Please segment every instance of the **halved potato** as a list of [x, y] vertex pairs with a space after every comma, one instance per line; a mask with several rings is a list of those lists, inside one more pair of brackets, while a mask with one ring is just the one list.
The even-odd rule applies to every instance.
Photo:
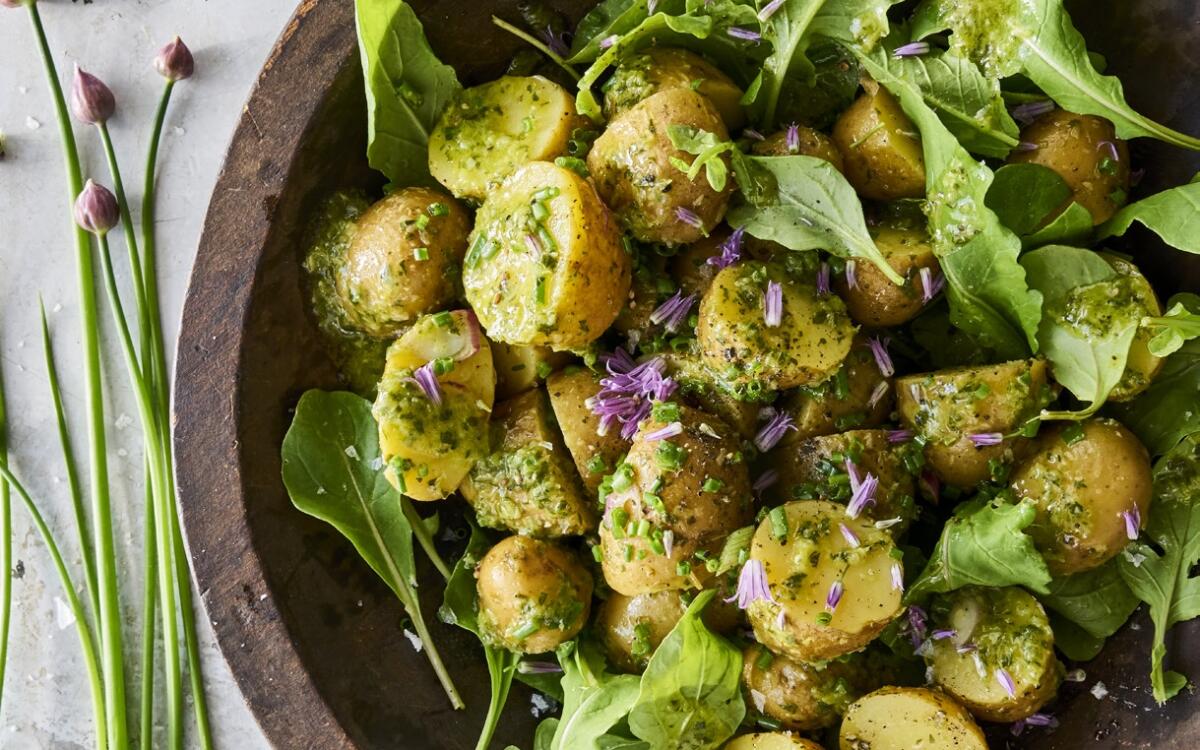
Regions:
[[805, 155], [823, 159], [829, 162], [840, 172], [844, 171], [844, 159], [835, 142], [827, 134], [803, 125], [797, 125], [793, 136], [791, 129], [787, 129], [777, 132], [761, 141], [754, 143], [751, 149], [753, 154], [763, 156]]
[[[437, 500], [455, 491], [476, 460], [488, 454], [488, 422], [494, 399], [495, 374], [491, 354], [472, 311], [454, 311], [425, 316], [389, 348], [385, 367], [372, 412], [378, 424], [379, 441], [387, 479], [404, 495], [417, 500]], [[415, 370], [433, 362], [441, 372], [436, 377], [440, 394], [438, 404], [417, 385]]]
[[493, 341], [490, 343], [497, 376], [496, 397], [503, 399], [512, 397], [535, 387], [548, 378], [551, 373], [569, 364], [573, 358], [567, 352], [556, 352], [547, 346], [514, 345]]
[[813, 741], [788, 732], [771, 732], [742, 735], [731, 740], [724, 746], [724, 750], [823, 750], [819, 744]]
[[781, 446], [811, 437], [830, 434], [853, 428], [876, 426], [887, 420], [895, 400], [891, 379], [882, 375], [868, 344], [868, 336], [859, 333], [853, 340], [851, 349], [840, 367], [832, 376], [817, 384], [803, 386], [784, 396], [781, 408], [793, 418], [796, 429], [785, 436]]
[[735, 430], [742, 438], [751, 439], [758, 430], [760, 404], [737, 399], [731, 390], [704, 361], [693, 345], [688, 351], [669, 351], [659, 355], [667, 363], [670, 376], [680, 385], [680, 392], [686, 401], [693, 403], [705, 412], [715, 415]]
[[867, 81], [863, 94], [842, 114], [834, 125], [832, 136], [844, 159], [844, 173], [859, 195], [873, 200], [888, 201], [906, 198], [922, 198], [925, 194], [925, 168], [919, 130], [903, 111], [898, 102], [887, 90], [872, 81]]
[[482, 201], [521, 165], [534, 161], [549, 161], [566, 154], [572, 132], [588, 123], [576, 113], [574, 98], [566, 89], [541, 76], [523, 77], [505, 77], [461, 91], [444, 111], [429, 138], [429, 167], [431, 175], [458, 197]]
[[[1120, 380], [1109, 395], [1109, 401], [1120, 402], [1129, 401], [1146, 390], [1162, 368], [1166, 360], [1155, 356], [1149, 351], [1149, 343], [1156, 333], [1151, 326], [1140, 326], [1128, 352], [1126, 368]], [[1102, 254], [1105, 260], [1116, 270], [1127, 290], [1127, 304], [1135, 306], [1142, 317], [1157, 317], [1162, 315], [1162, 305], [1150, 284], [1135, 265], [1115, 255]]]
[[983, 733], [970, 714], [954, 700], [940, 691], [923, 688], [885, 687], [859, 699], [847, 711], [839, 732], [839, 750], [974, 750], [989, 750]]
[[[773, 510], [760, 523], [754, 535], [750, 553], [751, 560], [762, 562], [774, 601], [759, 599], [751, 603], [747, 611], [759, 642], [771, 650], [801, 661], [825, 660], [862, 649], [902, 612], [901, 591], [892, 584], [892, 567], [901, 565], [892, 536], [864, 517], [850, 518], [843, 506], [828, 501], [814, 500], [788, 503]], [[856, 547], [841, 530], [840, 524], [858, 538]], [[839, 585], [841, 596], [830, 595]]]
[[[594, 624], [595, 629], [611, 663], [624, 672], [639, 673], [643, 670], [654, 652], [682, 617], [693, 596], [677, 589], [637, 595], [630, 597], [614, 592], [600, 605]], [[741, 614], [735, 605], [724, 602], [718, 595], [708, 604], [702, 616], [705, 625], [716, 633], [729, 633], [742, 622]]]
[[624, 303], [629, 290], [631, 261], [609, 212], [590, 183], [568, 169], [546, 162], [532, 162], [520, 168], [489, 196], [478, 213], [464, 265], [464, 286], [467, 300], [476, 311], [490, 338], [514, 345], [548, 345], [555, 349], [580, 349], [601, 335], [613, 322]]
[[884, 680], [878, 666], [861, 654], [853, 654], [825, 662], [807, 663], [794, 660], [786, 656], [773, 654], [762, 646], [754, 643], [743, 651], [742, 682], [747, 704], [763, 715], [778, 722], [781, 728], [799, 731], [813, 731], [834, 725], [852, 702], [865, 693], [883, 684]]
[[629, 448], [631, 442], [621, 437], [619, 429], [612, 429], [601, 435], [601, 420], [587, 404], [600, 391], [599, 376], [587, 369], [578, 366], [555, 373], [547, 380], [547, 388], [552, 406], [566, 446], [590, 496], [594, 497], [605, 476], [612, 473]]
[[902, 285], [893, 284], [873, 263], [854, 262], [854, 287], [849, 286], [846, 275], [836, 275], [834, 281], [837, 292], [845, 301], [851, 317], [861, 325], [873, 327], [888, 327], [901, 325], [913, 319], [924, 309], [925, 304], [922, 294], [921, 269], [929, 269], [930, 284], [939, 267], [927, 233], [922, 229], [908, 229], [883, 226], [873, 230], [872, 234], [876, 247], [881, 251], [890, 267], [905, 279]]
[[745, 113], [741, 105], [743, 92], [727, 75], [695, 53], [685, 49], [666, 47], [650, 47], [620, 60], [609, 80], [603, 85], [604, 101], [604, 113], [607, 119], [613, 119], [655, 93], [669, 89], [685, 89], [697, 92], [712, 101], [729, 131], [739, 130], [745, 123]]

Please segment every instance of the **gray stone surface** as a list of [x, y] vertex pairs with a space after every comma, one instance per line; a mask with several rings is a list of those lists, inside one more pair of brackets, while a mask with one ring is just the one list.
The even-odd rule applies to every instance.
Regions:
[[[64, 81], [76, 61], [106, 81], [116, 93], [119, 111], [111, 126], [134, 207], [140, 205], [140, 185], [149, 127], [162, 82], [149, 65], [157, 49], [178, 32], [196, 53], [197, 77], [178, 86], [162, 143], [158, 221], [161, 279], [170, 350], [207, 202], [236, 119], [263, 60], [295, 5], [294, 0], [42, 0], [40, 6]], [[82, 426], [83, 410], [73, 248], [66, 211], [65, 180], [54, 114], [25, 10], [0, 8], [0, 128], [7, 136], [7, 156], [0, 164], [0, 354], [9, 397], [14, 465], [40, 501], [74, 565], [79, 559], [43, 372], [37, 314], [38, 294], [44, 298], [53, 328], [68, 407], [75, 424]], [[61, 590], [45, 550], [20, 506], [14, 506], [14, 553], [24, 573], [16, 582], [10, 660], [0, 719], [0, 746], [12, 750], [60, 750], [94, 747], [89, 697], [76, 633], [66, 614]], [[108, 369], [110, 443], [129, 646], [136, 644], [142, 565], [139, 434], [127, 383], [106, 317], [104, 335], [111, 365]], [[211, 713], [220, 747], [250, 750], [268, 747], [243, 701], [202, 617], [203, 650]], [[88, 172], [110, 184], [95, 133], [76, 126]]]

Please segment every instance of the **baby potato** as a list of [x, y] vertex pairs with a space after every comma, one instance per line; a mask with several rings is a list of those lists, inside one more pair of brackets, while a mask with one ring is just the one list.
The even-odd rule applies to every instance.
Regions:
[[[1155, 329], [1148, 326], [1140, 326], [1128, 352], [1126, 368], [1120, 380], [1109, 395], [1109, 401], [1120, 402], [1129, 401], [1147, 389], [1164, 365], [1164, 359], [1157, 357], [1150, 352], [1149, 343], [1155, 334]], [[1162, 316], [1162, 306], [1152, 287], [1135, 265], [1115, 255], [1102, 254], [1105, 260], [1116, 270], [1128, 294], [1125, 303], [1136, 307], [1139, 318]]]
[[812, 663], [799, 662], [786, 656], [773, 654], [761, 645], [752, 644], [743, 651], [742, 686], [748, 702], [760, 713], [778, 722], [781, 728], [799, 731], [814, 731], [834, 725], [852, 701], [881, 684], [883, 680], [863, 654], [853, 654], [826, 662]]
[[643, 252], [634, 262], [631, 287], [627, 300], [613, 324], [613, 328], [620, 334], [627, 335], [634, 331], [637, 336], [653, 327], [650, 317], [660, 304], [676, 292], [675, 286], [665, 272], [666, 259], [652, 252]]
[[667, 351], [659, 356], [668, 364], [668, 374], [680, 385], [680, 392], [686, 401], [694, 404], [706, 413], [713, 414], [734, 429], [736, 434], [744, 439], [751, 439], [758, 431], [758, 413], [761, 407], [755, 403], [739, 400], [704, 361], [702, 355], [693, 348], [686, 351]]
[[738, 736], [724, 745], [724, 750], [823, 750], [821, 746], [813, 741], [788, 732], [770, 732], [768, 733], [757, 733]]
[[557, 84], [541, 76], [523, 77], [506, 76], [482, 85], [462, 90], [445, 109], [429, 138], [429, 167], [431, 175], [458, 197], [482, 201], [521, 165], [535, 161], [549, 161], [566, 154], [572, 134], [577, 128], [587, 127], [587, 120], [576, 114], [574, 96]]
[[673, 279], [679, 284], [679, 288], [686, 294], [694, 294], [700, 298], [707, 291], [719, 269], [715, 265], [708, 263], [709, 258], [721, 255], [720, 245], [729, 239], [730, 231], [722, 226], [713, 231], [708, 237], [704, 237], [691, 244], [681, 248], [670, 260], [669, 268]]
[[835, 374], [819, 383], [800, 387], [785, 396], [780, 408], [793, 418], [796, 429], [788, 433], [779, 445], [784, 446], [812, 437], [829, 434], [856, 427], [868, 427], [882, 424], [891, 412], [894, 398], [891, 380], [881, 374], [864, 334], [858, 334], [853, 338], [851, 350]]
[[611, 121], [655, 93], [670, 89], [679, 89], [695, 91], [707, 98], [714, 106], [729, 130], [740, 130], [747, 120], [741, 104], [743, 92], [727, 75], [695, 53], [685, 49], [666, 47], [650, 47], [620, 61], [609, 80], [603, 85], [605, 118]]
[[484, 203], [478, 213], [465, 261], [463, 279], [466, 296], [492, 339], [515, 345], [548, 345], [556, 350], [581, 349], [598, 337], [613, 323], [626, 299], [630, 284], [631, 263], [611, 216], [590, 183], [572, 171], [547, 162], [532, 162], [518, 169]]
[[1152, 494], [1151, 466], [1147, 450], [1131, 432], [1114, 420], [1094, 417], [1076, 425], [1056, 425], [1043, 431], [1036, 440], [1034, 452], [1013, 474], [1011, 487], [1018, 498], [1032, 500], [1038, 507], [1037, 519], [1027, 530], [1045, 559], [1052, 575], [1064, 576], [1098, 567], [1119, 553], [1128, 544], [1127, 523], [1146, 518]]
[[[855, 329], [837, 295], [820, 296], [812, 283], [795, 278], [778, 265], [746, 260], [721, 270], [702, 299], [699, 308], [697, 336], [706, 364], [748, 401], [765, 393], [822, 381], [839, 368], [850, 350]], [[778, 326], [767, 325], [764, 308], [767, 291], [776, 285], [781, 289], [782, 313]]]
[[987, 750], [988, 746], [983, 732], [964, 708], [941, 691], [923, 688], [885, 687], [861, 698], [849, 707], [839, 731], [839, 750]]
[[1103, 223], [1125, 204], [1130, 182], [1129, 154], [1126, 142], [1117, 138], [1113, 124], [1102, 117], [1075, 114], [1064, 110], [1055, 110], [1041, 116], [1022, 130], [1021, 140], [1036, 147], [1028, 150], [1013, 150], [1007, 160], [1011, 163], [1029, 163], [1041, 165], [1054, 170], [1066, 183], [1073, 193], [1062, 209], [1073, 200], [1091, 212], [1094, 225]]
[[844, 275], [834, 275], [835, 289], [843, 299], [852, 318], [862, 325], [873, 327], [888, 327], [901, 325], [915, 318], [925, 307], [921, 269], [929, 269], [930, 284], [939, 268], [928, 235], [924, 230], [882, 226], [872, 230], [873, 241], [891, 267], [905, 280], [901, 285], [894, 284], [873, 263], [853, 261], [855, 285], [851, 286]]
[[887, 90], [873, 82], [868, 82], [862, 95], [838, 118], [833, 128], [832, 137], [844, 159], [844, 172], [849, 182], [861, 196], [874, 200], [887, 201], [909, 198], [922, 198], [925, 194], [925, 167], [918, 129], [903, 111], [898, 102]]
[[568, 353], [554, 351], [546, 346], [512, 345], [494, 341], [490, 342], [497, 378], [496, 393], [498, 398], [506, 399], [533, 388], [548, 378], [549, 374], [569, 364], [573, 357]]
[[[372, 412], [378, 424], [379, 442], [387, 480], [403, 494], [415, 500], [438, 500], [455, 491], [476, 460], [488, 453], [488, 416], [494, 400], [495, 374], [491, 355], [472, 311], [454, 311], [421, 317], [408, 332], [389, 347], [384, 370]], [[414, 375], [425, 366], [431, 367], [428, 376], [437, 381], [436, 399], [424, 393]]]
[[595, 514], [556, 427], [545, 392], [535, 388], [496, 406], [491, 427], [491, 453], [476, 462], [460, 488], [462, 495], [474, 509], [480, 525], [533, 536], [550, 538], [591, 533], [596, 527]]
[[349, 324], [369, 335], [384, 338], [397, 336], [418, 316], [441, 309], [451, 303], [458, 294], [458, 279], [470, 229], [470, 218], [458, 202], [439, 191], [426, 188], [405, 188], [396, 191], [371, 206], [357, 221], [355, 231], [342, 260], [333, 273], [338, 302]]
[[[833, 502], [814, 500], [788, 503], [771, 511], [757, 527], [751, 543], [750, 560], [761, 562], [775, 602], [758, 598], [746, 609], [758, 641], [772, 651], [800, 661], [826, 660], [862, 649], [903, 611], [901, 591], [892, 585], [893, 566], [900, 568], [899, 553], [889, 532], [878, 529], [866, 517], [849, 518], [844, 507]], [[858, 544], [853, 546], [842, 525], [856, 537]]]
[[533, 654], [548, 652], [577, 635], [587, 621], [593, 589], [592, 576], [574, 553], [558, 544], [524, 536], [510, 536], [492, 547], [480, 562], [476, 572], [479, 609], [478, 620], [481, 638], [486, 643], [518, 653]]
[[[1033, 596], [1019, 587], [996, 588], [966, 587], [936, 600], [931, 608], [933, 628], [949, 637], [931, 639], [924, 657], [933, 681], [982, 720], [1011, 723], [1034, 714], [1055, 696], [1064, 671], [1054, 652], [1054, 636], [1043, 608]], [[1012, 693], [1004, 685], [1010, 682]], [[961, 653], [960, 648], [974, 647]]]
[[847, 473], [846, 461], [852, 461], [860, 479], [871, 473], [880, 482], [874, 495], [875, 503], [863, 511], [865, 517], [879, 521], [896, 521], [895, 525], [889, 527], [896, 536], [901, 535], [915, 516], [915, 484], [913, 476], [907, 469], [898, 448], [890, 443], [885, 430], [856, 430], [837, 434], [813, 437], [776, 449], [771, 458], [780, 478], [770, 489], [777, 502], [795, 499], [824, 499], [846, 504], [851, 494]]
[[598, 190], [621, 224], [639, 241], [675, 245], [691, 243], [710, 233], [724, 217], [732, 190], [732, 179], [721, 192], [712, 188], [703, 172], [694, 181], [672, 163], [673, 158], [690, 165], [696, 157], [674, 147], [669, 136], [669, 126], [688, 126], [712, 133], [722, 140], [728, 140], [728, 131], [712, 103], [702, 95], [687, 88], [672, 88], [653, 94], [613, 120], [594, 143], [586, 162]]
[[1023, 442], [1023, 438], [1005, 438], [993, 444], [997, 436], [1010, 433], [1036, 414], [1050, 399], [1046, 363], [1038, 358], [980, 366], [969, 366], [903, 377], [896, 380], [897, 409], [904, 425], [926, 440], [925, 455], [929, 465], [943, 481], [961, 488], [971, 488], [990, 476], [989, 461], [1011, 461], [1014, 448]]
[[[641, 673], [654, 652], [682, 617], [692, 596], [678, 589], [642, 594], [631, 597], [614, 592], [599, 606], [594, 626], [610, 662], [623, 672]], [[718, 633], [730, 633], [741, 622], [740, 611], [733, 605], [725, 603], [720, 597], [715, 597], [701, 616], [707, 628]]]
[[601, 435], [600, 419], [587, 404], [600, 390], [599, 377], [588, 369], [575, 367], [555, 373], [546, 382], [552, 408], [567, 448], [590, 497], [594, 497], [605, 476], [611, 473], [628, 450], [630, 442], [621, 437], [619, 430], [613, 429]]
[[793, 126], [796, 135], [791, 134], [791, 129], [782, 130], [752, 145], [751, 150], [754, 155], [770, 156], [804, 155], [824, 159], [829, 162], [840, 172], [844, 172], [844, 162], [842, 154], [830, 136], [812, 128], [802, 125]]
[[[729, 533], [752, 522], [753, 510], [748, 472], [731, 429], [714, 417], [686, 406], [677, 406], [677, 414], [658, 413], [645, 421], [635, 436], [627, 457], [601, 490], [607, 509], [599, 528], [604, 576], [612, 589], [627, 596], [701, 586], [711, 577], [700, 558], [718, 556]], [[675, 436], [659, 437], [677, 431]]]

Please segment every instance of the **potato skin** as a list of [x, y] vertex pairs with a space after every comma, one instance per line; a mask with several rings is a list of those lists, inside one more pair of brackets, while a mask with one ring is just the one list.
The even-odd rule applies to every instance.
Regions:
[[[781, 408], [793, 418], [796, 430], [788, 433], [780, 445], [784, 447], [807, 438], [829, 434], [856, 427], [870, 427], [885, 423], [891, 411], [895, 398], [891, 380], [882, 375], [869, 348], [866, 335], [859, 333], [853, 340], [851, 350], [836, 373], [820, 383], [801, 387], [786, 395]], [[882, 383], [885, 389], [873, 406], [870, 400]]]
[[[850, 350], [855, 330], [840, 299], [834, 295], [818, 296], [814, 283], [795, 278], [778, 265], [744, 261], [721, 270], [700, 302], [697, 336], [706, 364], [746, 400], [755, 400], [755, 395], [821, 381], [836, 371]], [[775, 327], [765, 326], [763, 298], [769, 283], [779, 283], [782, 289], [783, 309], [781, 324]]]
[[[1131, 400], [1147, 389], [1164, 365], [1166, 359], [1154, 356], [1149, 349], [1149, 343], [1155, 334], [1154, 328], [1139, 325], [1128, 354], [1126, 368], [1120, 380], [1109, 395], [1109, 401], [1122, 402]], [[1161, 316], [1163, 311], [1161, 303], [1150, 284], [1135, 265], [1117, 256], [1101, 253], [1104, 258], [1120, 276], [1129, 294], [1129, 304], [1139, 306], [1142, 316], [1151, 317]]]
[[695, 91], [707, 98], [714, 105], [729, 131], [740, 130], [747, 120], [741, 102], [744, 93], [727, 75], [695, 53], [681, 48], [650, 47], [621, 61], [603, 87], [605, 117], [610, 121], [653, 94], [668, 89], [682, 89]]
[[689, 351], [667, 351], [659, 356], [667, 363], [669, 375], [679, 384], [681, 394], [686, 402], [694, 405], [706, 413], [714, 415], [733, 428], [736, 434], [744, 439], [752, 439], [759, 427], [759, 404], [740, 400], [729, 392], [729, 388], [705, 362], [694, 346]]
[[829, 162], [840, 172], [844, 172], [844, 158], [831, 137], [815, 129], [802, 125], [796, 125], [796, 149], [790, 149], [788, 143], [788, 129], [780, 131], [752, 145], [751, 151], [754, 155], [769, 156], [804, 155], [823, 159]]
[[[1130, 160], [1126, 142], [1117, 138], [1113, 124], [1102, 117], [1076, 114], [1059, 109], [1040, 116], [1021, 131], [1021, 140], [1037, 147], [1029, 150], [1014, 150], [1007, 159], [1011, 163], [1029, 163], [1042, 165], [1055, 171], [1070, 187], [1072, 195], [1063, 208], [1071, 201], [1079, 203], [1092, 214], [1094, 226], [1102, 223], [1112, 216], [1124, 203], [1130, 184]], [[1117, 158], [1113, 159], [1114, 148]]]
[[476, 570], [481, 638], [487, 643], [525, 654], [544, 653], [575, 637], [587, 621], [591, 603], [593, 581], [590, 573], [573, 552], [557, 544], [523, 536], [511, 536], [498, 543], [484, 556]]
[[[370, 335], [385, 338], [398, 335], [418, 316], [444, 308], [458, 296], [461, 263], [467, 248], [470, 219], [460, 203], [440, 191], [427, 188], [405, 188], [396, 191], [371, 206], [357, 221], [353, 237], [340, 264], [334, 271], [334, 281], [339, 303], [349, 324]], [[417, 260], [418, 248], [424, 248], [428, 255], [426, 260]]]
[[925, 197], [925, 170], [921, 144], [916, 126], [903, 111], [894, 97], [883, 87], [870, 83], [866, 90], [838, 119], [833, 128], [832, 137], [844, 159], [844, 172], [849, 182], [862, 197], [883, 201]]
[[574, 465], [555, 426], [546, 394], [540, 388], [523, 393], [496, 406], [490, 428], [492, 451], [476, 462], [459, 490], [475, 511], [481, 526], [546, 538], [588, 534], [597, 528], [594, 504], [585, 492]]
[[988, 746], [983, 733], [966, 709], [941, 691], [924, 688], [884, 687], [856, 701], [847, 711], [839, 732], [839, 750], [913, 750], [917, 748], [932, 750], [987, 750]]
[[1035, 443], [1035, 451], [1013, 474], [1011, 487], [1018, 498], [1032, 500], [1038, 507], [1038, 517], [1028, 530], [1053, 575], [1060, 576], [1092, 569], [1111, 559], [1128, 544], [1125, 522], [1121, 514], [1136, 509], [1143, 520], [1147, 518], [1152, 492], [1151, 464], [1147, 450], [1131, 432], [1114, 420], [1094, 417], [1082, 423], [1083, 436], [1068, 445], [1069, 425], [1058, 425], [1044, 430]]
[[493, 81], [462, 90], [445, 109], [429, 138], [429, 166], [431, 175], [460, 198], [482, 201], [521, 165], [533, 161], [551, 161], [567, 152], [572, 133], [578, 128], [588, 126], [588, 121], [576, 113], [573, 94], [543, 76], [520, 77], [506, 76]]
[[724, 745], [723, 750], [823, 750], [822, 746], [813, 741], [788, 732], [772, 732], [768, 733], [758, 733], [742, 735], [734, 738]]
[[872, 233], [875, 244], [890, 265], [905, 280], [901, 286], [893, 283], [873, 263], [850, 261], [855, 263], [855, 287], [847, 284], [846, 275], [836, 274], [833, 280], [836, 291], [845, 301], [847, 309], [856, 322], [868, 327], [888, 327], [901, 325], [915, 318], [926, 307], [922, 295], [921, 268], [929, 268], [932, 277], [940, 268], [925, 230], [885, 227], [876, 228]]
[[1025, 438], [1006, 438], [999, 445], [976, 447], [970, 439], [973, 434], [998, 432], [1006, 435], [1035, 415], [1050, 399], [1046, 363], [1039, 358], [979, 366], [969, 366], [903, 377], [896, 380], [897, 409], [904, 425], [926, 439], [925, 453], [928, 464], [943, 481], [961, 488], [971, 488], [990, 476], [989, 461], [1011, 461], [1014, 450], [1024, 446]]
[[[465, 294], [492, 339], [515, 345], [547, 345], [558, 350], [583, 348], [612, 325], [626, 299], [630, 284], [631, 262], [612, 217], [591, 184], [572, 171], [547, 162], [532, 162], [518, 169], [482, 204], [464, 263]], [[542, 221], [535, 218], [535, 206], [541, 205], [548, 214]], [[529, 240], [536, 233], [541, 239]]]
[[[668, 425], [653, 418], [645, 420], [634, 439], [624, 465], [614, 476], [625, 476], [628, 480], [614, 481], [606, 499], [607, 512], [599, 525], [604, 577], [612, 589], [627, 596], [702, 586], [711, 576], [695, 556], [697, 552], [718, 556], [729, 533], [752, 522], [753, 511], [748, 470], [731, 429], [716, 418], [686, 406], [678, 408], [683, 434], [659, 441], [647, 440], [648, 435]], [[673, 533], [672, 554], [655, 552], [653, 545], [654, 534]], [[647, 537], [631, 535], [618, 521], [625, 516], [631, 529], [645, 519], [651, 529]], [[709, 477], [721, 483], [717, 491], [705, 491], [702, 486]], [[669, 468], [671, 454], [684, 457], [678, 470]], [[661, 500], [661, 510], [656, 510], [646, 496], [655, 496]], [[689, 569], [680, 571], [679, 564], [684, 563]]]
[[510, 398], [535, 387], [547, 378], [547, 374], [568, 365], [573, 360], [569, 353], [552, 351], [548, 346], [512, 345], [490, 340], [491, 349], [497, 377], [496, 394], [499, 399]]
[[589, 496], [593, 499], [605, 476], [611, 473], [629, 448], [631, 442], [622, 438], [618, 429], [609, 430], [606, 434], [600, 435], [600, 418], [594, 414], [586, 403], [600, 391], [599, 377], [585, 368], [573, 367], [550, 375], [547, 384], [550, 401], [567, 449], [570, 453]]
[[[901, 563], [893, 556], [895, 548], [891, 535], [863, 517], [849, 518], [843, 506], [828, 501], [814, 500], [788, 503], [780, 507], [786, 516], [786, 539], [776, 538], [771, 514], [762, 519], [752, 539], [750, 558], [762, 562], [775, 602], [760, 599], [751, 603], [747, 611], [757, 640], [772, 651], [800, 661], [815, 661], [835, 658], [865, 648], [903, 609], [900, 592], [891, 586], [891, 567]], [[818, 621], [818, 616], [827, 611], [827, 597], [835, 581], [841, 581], [845, 590], [827, 625]], [[853, 549], [838, 527], [843, 524], [857, 535], [861, 545]], [[781, 609], [784, 614], [782, 628], [778, 619]]]
[[[686, 611], [690, 596], [686, 600], [683, 591], [669, 590], [643, 594], [632, 597], [614, 592], [599, 606], [594, 623], [594, 627], [611, 663], [623, 672], [638, 673], [643, 671], [651, 656]], [[718, 595], [705, 609], [702, 618], [707, 627], [717, 633], [730, 633], [741, 621], [741, 614], [735, 605], [725, 603]]]
[[752, 644], [743, 651], [742, 685], [747, 704], [766, 716], [779, 722], [781, 728], [798, 731], [813, 731], [826, 728], [835, 724], [852, 701], [882, 684], [884, 678], [875, 664], [862, 654], [854, 654], [827, 662], [807, 663], [796, 661], [786, 656], [771, 654], [762, 645]]
[[[931, 608], [932, 628], [955, 631], [953, 637], [931, 640], [924, 658], [935, 683], [981, 719], [996, 722], [1013, 722], [1030, 716], [1055, 697], [1064, 669], [1055, 656], [1053, 633], [1043, 608], [1033, 596], [1019, 587], [996, 588], [966, 587], [936, 600]], [[1015, 697], [1011, 697], [995, 676], [1003, 668], [1014, 683]], [[969, 653], [958, 653], [958, 647], [969, 643], [976, 648]], [[984, 665], [984, 675], [979, 672], [979, 664]]]
[[[728, 140], [728, 132], [711, 101], [689, 89], [668, 89], [652, 95], [613, 120], [594, 143], [586, 161], [598, 191], [624, 228], [640, 241], [676, 245], [694, 242], [712, 231], [724, 216], [733, 187], [732, 179], [721, 192], [714, 191], [702, 173], [694, 181], [670, 162], [674, 157], [690, 165], [696, 157], [674, 147], [667, 132], [670, 125], [690, 126], [713, 133], [722, 140]], [[676, 212], [680, 209], [691, 211], [699, 218], [699, 227], [682, 221]]]

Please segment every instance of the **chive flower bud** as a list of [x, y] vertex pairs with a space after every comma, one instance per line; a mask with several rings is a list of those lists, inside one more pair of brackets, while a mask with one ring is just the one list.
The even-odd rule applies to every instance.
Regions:
[[15, 8], [34, 4], [37, 0], [0, 0], [0, 5], [11, 8]]
[[111, 90], [99, 78], [86, 72], [76, 64], [71, 90], [71, 109], [76, 118], [88, 124], [103, 124], [111, 117], [115, 110], [115, 99]]
[[161, 48], [154, 61], [154, 66], [157, 72], [165, 78], [173, 82], [188, 79], [194, 74], [194, 57], [188, 48], [177, 35], [173, 40]]
[[117, 224], [120, 215], [116, 198], [108, 189], [89, 179], [74, 204], [74, 217], [78, 225], [90, 233], [102, 236]]

